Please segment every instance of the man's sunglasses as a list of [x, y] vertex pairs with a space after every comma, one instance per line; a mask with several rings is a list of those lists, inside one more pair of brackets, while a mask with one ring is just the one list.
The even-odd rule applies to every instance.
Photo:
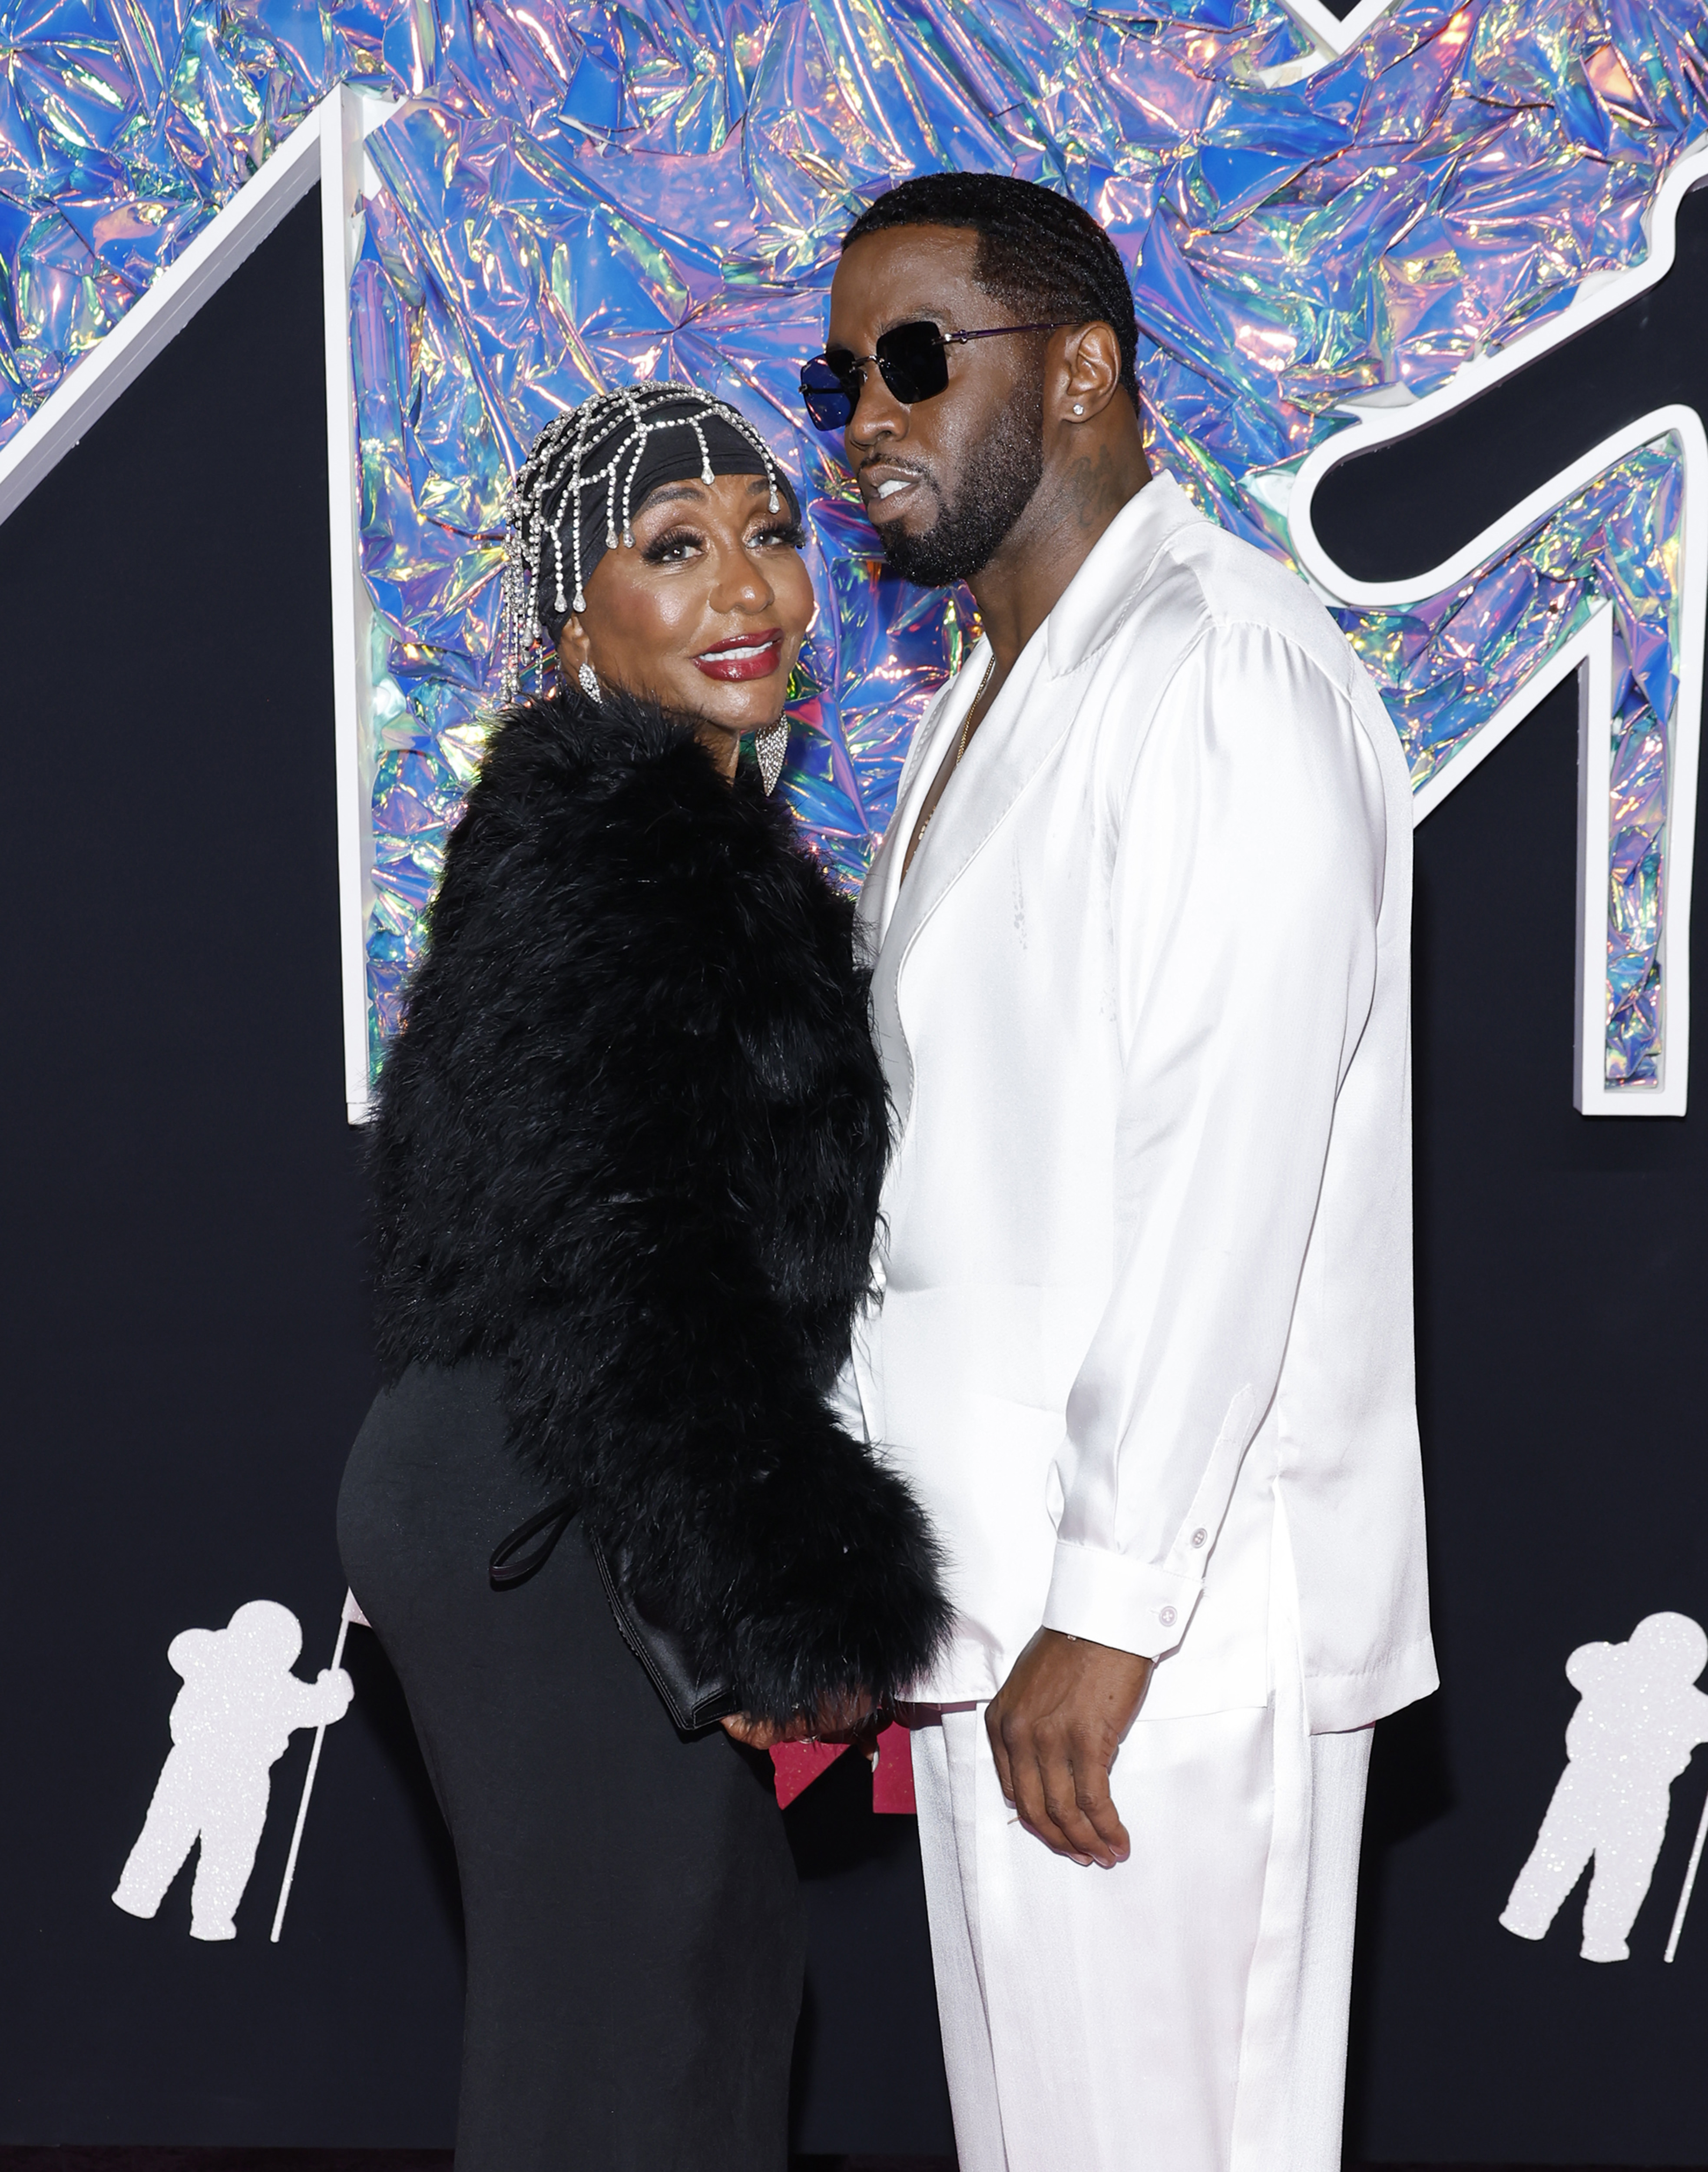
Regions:
[[808, 417], [821, 433], [845, 430], [857, 410], [868, 364], [875, 363], [886, 386], [899, 402], [911, 406], [943, 393], [948, 384], [948, 348], [983, 338], [1061, 329], [1061, 323], [1017, 325], [980, 331], [945, 332], [927, 320], [898, 325], [877, 339], [874, 354], [862, 358], [835, 347], [808, 362], [801, 371], [800, 387]]

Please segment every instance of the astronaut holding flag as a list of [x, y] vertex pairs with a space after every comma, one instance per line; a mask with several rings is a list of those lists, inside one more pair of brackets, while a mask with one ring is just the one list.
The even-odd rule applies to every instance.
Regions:
[[184, 1682], [169, 1717], [173, 1747], [164, 1764], [143, 1825], [111, 1897], [117, 1906], [137, 1917], [152, 1917], [197, 1840], [201, 1847], [191, 1896], [191, 1936], [207, 1942], [235, 1938], [234, 1914], [252, 1872], [268, 1809], [271, 1770], [298, 1728], [324, 1727], [342, 1718], [354, 1693], [349, 1675], [335, 1662], [310, 1685], [292, 1672], [303, 1645], [300, 1624], [288, 1608], [260, 1599], [238, 1607], [224, 1630], [187, 1629], [172, 1639], [168, 1660]]
[[1708, 1663], [1708, 1635], [1689, 1617], [1662, 1611], [1645, 1617], [1625, 1643], [1590, 1642], [1574, 1649], [1566, 1663], [1566, 1676], [1582, 1698], [1566, 1731], [1566, 1763], [1545, 1814], [1533, 1849], [1517, 1879], [1500, 1922], [1518, 1937], [1541, 1939], [1593, 1856], [1595, 1868], [1583, 1913], [1582, 1958], [1596, 1963], [1628, 1959], [1628, 1935], [1644, 1900], [1667, 1830], [1672, 1781], [1684, 1771], [1697, 1745], [1708, 1741], [1708, 1697], [1693, 1685]]

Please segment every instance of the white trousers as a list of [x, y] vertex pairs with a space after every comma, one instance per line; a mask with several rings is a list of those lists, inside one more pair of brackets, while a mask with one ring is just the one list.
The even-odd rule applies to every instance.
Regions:
[[911, 1737], [936, 1980], [960, 2172], [1339, 2172], [1357, 1869], [1371, 1731], [1308, 1737], [1295, 1669], [1269, 1707], [1135, 1724], [1111, 1771], [1111, 1792], [1133, 1845], [1129, 1860], [1108, 1872], [1055, 1856], [1020, 1825], [1002, 1795], [980, 1706], [947, 1709]]

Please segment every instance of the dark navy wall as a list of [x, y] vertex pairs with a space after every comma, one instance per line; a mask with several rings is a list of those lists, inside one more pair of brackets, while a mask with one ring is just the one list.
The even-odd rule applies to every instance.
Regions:
[[[1708, 1624], [1708, 1472], [1701, 1391], [1708, 1282], [1708, 1078], [1697, 1068], [1686, 1119], [1581, 1119], [1571, 1108], [1576, 812], [1576, 691], [1568, 685], [1550, 698], [1418, 831], [1415, 955], [1420, 1401], [1431, 1524], [1432, 1594], [1443, 1691], [1378, 1729], [1362, 1906], [1352, 2142], [1374, 2159], [1638, 2165], [1708, 2164], [1708, 2110], [1701, 2047], [1708, 2022], [1708, 1879], [1699, 1890], [1673, 1965], [1661, 1958], [1708, 1785], [1708, 1751], [1674, 1784], [1668, 1836], [1623, 1964], [1593, 1965], [1577, 1957], [1582, 1887], [1539, 1945], [1496, 1926], [1563, 1763], [1563, 1733], [1577, 1701], [1562, 1665], [1580, 1642], [1624, 1639], [1646, 1613], [1672, 1609]], [[1708, 965], [1708, 916], [1698, 901], [1692, 954]]]
[[0, 1848], [0, 2004], [7, 2014], [0, 2135], [23, 2141], [438, 2142], [452, 2120], [460, 1961], [445, 1857], [395, 1689], [360, 1632], [350, 1652], [359, 1693], [352, 1718], [330, 1733], [282, 1942], [266, 1941], [309, 1741], [299, 1734], [275, 1772], [272, 1809], [232, 1944], [190, 1941], [186, 1875], [148, 1923], [109, 1901], [168, 1746], [170, 1637], [262, 1596], [287, 1604], [303, 1622], [305, 1673], [329, 1663], [344, 1589], [330, 1524], [341, 1465], [376, 1384], [368, 1339], [357, 1145], [342, 1105], [318, 206], [311, 201], [252, 259], [0, 531], [7, 798], [4, 894], [6, 1214], [0, 1597], [11, 1661]]

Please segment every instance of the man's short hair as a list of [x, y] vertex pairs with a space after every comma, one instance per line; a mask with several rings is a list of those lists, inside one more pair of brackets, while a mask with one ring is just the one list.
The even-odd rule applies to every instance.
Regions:
[[857, 220], [845, 238], [843, 248], [869, 234], [910, 225], [970, 228], [980, 236], [975, 275], [980, 285], [1024, 321], [1104, 322], [1115, 332], [1120, 352], [1122, 384], [1138, 406], [1137, 327], [1131, 285], [1118, 251], [1100, 224], [1064, 194], [1024, 180], [999, 175], [937, 173], [907, 180], [879, 198]]

